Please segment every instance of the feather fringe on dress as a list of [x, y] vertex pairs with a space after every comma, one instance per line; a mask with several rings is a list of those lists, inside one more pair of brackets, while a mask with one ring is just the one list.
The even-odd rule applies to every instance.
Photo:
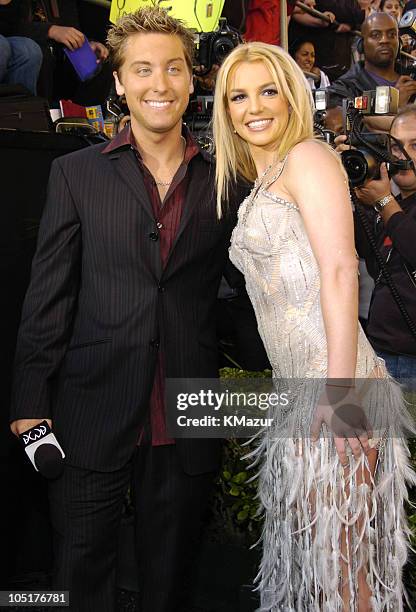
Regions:
[[407, 496], [406, 482], [416, 484], [416, 477], [410, 466], [409, 453], [404, 438], [404, 432], [414, 432], [399, 385], [387, 376], [372, 385], [363, 405], [374, 428], [374, 437], [378, 432], [378, 457], [373, 480], [370, 484], [357, 484], [357, 477], [364, 468], [369, 468], [365, 454], [358, 463], [350, 454], [347, 474], [338, 458], [331, 433], [323, 431], [317, 443], [312, 443], [309, 432], [312, 414], [311, 403], [315, 405], [322, 388], [322, 381], [309, 380], [299, 392], [290, 412], [277, 418], [274, 412], [275, 425], [258, 436], [258, 447], [246, 457], [253, 457], [252, 467], [260, 463], [258, 494], [265, 519], [262, 537], [263, 555], [257, 579], [261, 600], [260, 612], [335, 612], [344, 610], [340, 588], [342, 555], [340, 543], [343, 527], [351, 543], [345, 552], [349, 587], [351, 612], [358, 610], [358, 572], [361, 567], [368, 567], [367, 582], [371, 590], [373, 611], [403, 611], [402, 568], [406, 561], [410, 531], [407, 525], [404, 506]]

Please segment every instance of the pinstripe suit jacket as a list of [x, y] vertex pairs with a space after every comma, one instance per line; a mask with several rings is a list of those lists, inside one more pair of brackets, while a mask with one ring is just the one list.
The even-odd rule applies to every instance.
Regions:
[[[146, 418], [159, 345], [163, 352], [167, 377], [215, 377], [217, 373], [217, 349], [214, 311], [217, 292], [235, 219], [235, 206], [221, 222], [216, 221], [213, 160], [203, 152], [192, 159], [189, 165], [189, 184], [179, 230], [166, 266], [162, 269], [157, 231], [151, 205], [133, 152], [129, 147], [102, 154], [102, 144], [56, 159], [52, 166], [47, 201], [41, 223], [36, 254], [33, 261], [31, 280], [24, 303], [17, 347], [11, 419], [52, 417], [54, 430], [67, 455], [70, 464], [100, 471], [113, 471], [125, 464], [134, 450], [140, 428]], [[216, 469], [219, 459], [220, 444], [214, 440], [177, 440], [184, 469], [190, 474]]]

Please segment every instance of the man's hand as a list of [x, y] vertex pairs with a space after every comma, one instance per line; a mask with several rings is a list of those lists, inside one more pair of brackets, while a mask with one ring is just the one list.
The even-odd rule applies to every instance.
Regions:
[[349, 150], [352, 148], [349, 144], [345, 144], [348, 137], [344, 134], [340, 134], [334, 139], [335, 151], [340, 154], [344, 151]]
[[76, 29], [77, 28], [56, 25], [52, 25], [48, 32], [48, 37], [56, 42], [61, 43], [69, 49], [74, 50], [82, 46], [85, 38], [83, 33]]
[[385, 162], [380, 167], [380, 179], [375, 179], [367, 181], [364, 186], [355, 189], [356, 194], [361, 204], [372, 207], [376, 201], [388, 195], [391, 193], [390, 181]]
[[324, 11], [323, 14], [324, 15], [330, 19], [330, 22], [329, 22], [322, 20], [323, 26], [328, 26], [332, 24], [336, 19], [336, 18], [335, 14], [330, 11]]
[[411, 97], [416, 94], [416, 81], [411, 78], [412, 77], [405, 75], [400, 76], [395, 85], [395, 86], [399, 91], [399, 107], [406, 105]]
[[[390, 181], [387, 171], [386, 164], [382, 163], [380, 167], [380, 174], [381, 178], [377, 180], [370, 180], [362, 187], [355, 189], [355, 192], [361, 204], [371, 207], [374, 206], [375, 201], [391, 194]], [[383, 207], [380, 213], [379, 213], [384, 224], [387, 224], [391, 216], [398, 212], [403, 212], [403, 210], [396, 199], [392, 199], [387, 205]]]
[[51, 419], [18, 419], [20, 420], [13, 421], [10, 426], [11, 430], [14, 435], [18, 436], [28, 430], [46, 420], [50, 428], [52, 429], [52, 423]]
[[117, 128], [117, 133], [119, 133], [126, 125], [130, 120], [131, 122], [131, 117], [130, 115], [126, 115], [122, 117], [122, 118], [119, 122]]
[[216, 79], [220, 66], [216, 64], [214, 64], [211, 69], [208, 73], [202, 76], [201, 77], [199, 73], [204, 71], [205, 67], [203, 65], [195, 67], [194, 72], [196, 79], [201, 85], [203, 89], [213, 92], [215, 89]]
[[350, 25], [346, 23], [341, 23], [335, 31], [337, 33], [344, 33], [351, 32], [352, 28], [351, 25]]
[[99, 42], [95, 41], [90, 41], [90, 44], [89, 42], [91, 48], [94, 52], [97, 58], [97, 63], [99, 63], [103, 62], [107, 60], [109, 55], [108, 49], [105, 46], [105, 45]]

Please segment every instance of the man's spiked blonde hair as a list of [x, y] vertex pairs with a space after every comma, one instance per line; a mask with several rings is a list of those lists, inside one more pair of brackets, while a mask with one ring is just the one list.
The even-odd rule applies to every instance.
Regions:
[[109, 49], [111, 62], [114, 70], [118, 73], [124, 61], [124, 53], [126, 43], [131, 36], [140, 33], [158, 33], [177, 36], [181, 39], [183, 46], [185, 59], [191, 73], [192, 73], [195, 45], [194, 37], [191, 31], [185, 26], [184, 22], [170, 16], [166, 10], [158, 6], [154, 5], [153, 6], [141, 8], [135, 12], [123, 15], [108, 31], [107, 40], [107, 45]]

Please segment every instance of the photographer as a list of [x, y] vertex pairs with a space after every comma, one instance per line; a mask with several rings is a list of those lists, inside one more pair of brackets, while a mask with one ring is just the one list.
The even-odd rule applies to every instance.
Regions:
[[[381, 179], [368, 181], [364, 186], [356, 190], [360, 203], [369, 208], [369, 218], [372, 222], [375, 230], [377, 244], [406, 310], [414, 317], [416, 310], [416, 280], [415, 276], [416, 264], [416, 173], [412, 170], [401, 171], [393, 176], [393, 181], [400, 191], [400, 195], [392, 197], [389, 175], [383, 163], [380, 170]], [[367, 266], [375, 281], [368, 321], [367, 334], [374, 348], [385, 361], [390, 374], [399, 380], [416, 378], [416, 342], [396, 304], [383, 276], [379, 272], [375, 264], [374, 255], [360, 224], [356, 224], [356, 247], [360, 255], [366, 259]], [[390, 132], [401, 144], [411, 159], [416, 163], [416, 107], [408, 106], [399, 112], [393, 121]], [[404, 155], [399, 146], [392, 144], [392, 154], [404, 160]], [[373, 206], [377, 205], [378, 213], [373, 212]]]

